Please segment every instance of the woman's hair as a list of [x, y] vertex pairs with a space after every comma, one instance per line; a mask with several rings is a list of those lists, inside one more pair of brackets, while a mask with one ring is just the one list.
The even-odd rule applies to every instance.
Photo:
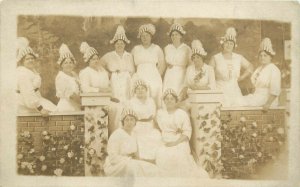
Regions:
[[96, 55], [99, 57], [99, 55], [98, 54], [94, 54], [92, 55], [91, 56], [87, 61], [88, 65], [90, 65], [90, 60]]
[[[65, 62], [67, 58], [65, 58], [61, 61], [60, 66], [61, 68], [64, 62]], [[75, 64], [75, 60], [72, 58], [67, 57], [73, 62], [71, 63]]]
[[178, 96], [172, 93], [167, 93], [169, 94], [164, 95], [163, 100], [165, 100], [166, 96], [171, 95], [175, 98], [176, 102], [178, 102]]
[[273, 58], [274, 55], [273, 55], [269, 52], [265, 50], [260, 50], [258, 54], [262, 54], [260, 53], [264, 52], [272, 58]]
[[121, 121], [122, 126], [124, 126], [124, 122], [125, 118], [128, 118], [126, 117], [130, 116], [135, 118], [135, 121], [137, 121], [137, 117], [133, 115], [129, 114], [125, 116]]
[[224, 41], [221, 45], [222, 49], [224, 49], [224, 45], [226, 41], [227, 43], [229, 41], [234, 43], [233, 51], [235, 48], [236, 44], [237, 43], [233, 40], [228, 39]]
[[115, 45], [117, 41], [120, 41], [118, 40], [122, 41], [126, 46], [126, 42], [125, 41], [121, 39], [118, 39], [114, 41], [113, 45]]
[[35, 58], [33, 59], [36, 59], [36, 56], [30, 53], [27, 54], [20, 59], [17, 63], [17, 66], [23, 66], [24, 64], [25, 57], [28, 55], [30, 55]]
[[197, 53], [193, 53], [195, 54], [192, 54], [191, 58], [193, 61], [196, 55], [197, 55], [201, 57], [203, 62], [206, 60], [206, 57]]
[[169, 33], [169, 37], [171, 37], [172, 33], [175, 32], [179, 33], [183, 38], [183, 34], [177, 30], [173, 30]]
[[145, 85], [143, 84], [139, 84], [141, 85], [136, 85], [134, 89], [134, 93], [136, 93], [136, 89], [140, 86], [144, 87], [146, 90], [147, 91], [148, 91], [148, 87]]

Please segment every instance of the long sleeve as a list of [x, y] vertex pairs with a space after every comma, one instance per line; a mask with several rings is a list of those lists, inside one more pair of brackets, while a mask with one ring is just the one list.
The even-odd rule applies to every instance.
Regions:
[[79, 76], [81, 88], [82, 92], [99, 92], [99, 88], [94, 87], [90, 86], [89, 73], [89, 72], [82, 70], [84, 71], [80, 72]]
[[135, 72], [135, 68], [133, 58], [133, 57], [129, 52], [129, 63], [128, 61], [129, 65], [128, 63], [128, 69], [131, 75]]
[[247, 71], [251, 73], [253, 73], [253, 66], [246, 58], [241, 55], [241, 67]]
[[269, 88], [271, 96], [272, 95], [279, 96], [281, 91], [281, 73], [279, 69], [274, 65], [275, 68], [272, 68], [271, 76], [270, 79], [270, 83]]
[[159, 46], [157, 51], [158, 59], [158, 69], [161, 75], [162, 73], [163, 75], [163, 71], [164, 72], [166, 67], [166, 63], [164, 58], [164, 54], [161, 48]]
[[190, 139], [191, 137], [192, 131], [190, 119], [188, 115], [183, 111], [181, 111], [182, 113], [182, 115], [181, 115], [183, 119], [182, 120], [182, 124], [183, 122], [182, 127], [183, 132], [182, 134], [186, 136]]
[[211, 66], [209, 69], [208, 87], [213, 90], [216, 89], [216, 85], [215, 76], [214, 70]]
[[55, 82], [56, 90], [56, 96], [59, 98], [68, 98], [75, 93], [74, 92], [70, 87], [71, 86], [67, 79], [66, 79], [62, 76], [58, 75], [56, 78]]

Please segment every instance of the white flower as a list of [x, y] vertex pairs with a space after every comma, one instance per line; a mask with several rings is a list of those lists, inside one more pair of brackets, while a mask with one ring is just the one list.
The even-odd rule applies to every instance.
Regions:
[[51, 137], [47, 135], [43, 138], [46, 140], [49, 140], [50, 138]]
[[24, 131], [23, 134], [24, 137], [30, 137], [30, 135], [29, 131]]
[[260, 153], [259, 151], [257, 154], [258, 157], [261, 157], [262, 155], [261, 151]]
[[61, 158], [59, 162], [62, 164], [66, 161], [65, 160], [64, 158]]
[[47, 165], [42, 165], [41, 170], [44, 171], [47, 169]]
[[280, 141], [278, 142], [280, 146], [281, 145], [284, 143]]
[[71, 151], [67, 153], [69, 158], [72, 158], [74, 155], [75, 154]]
[[28, 162], [21, 162], [21, 168], [24, 169], [28, 164]]
[[230, 150], [234, 153], [235, 153], [235, 149], [233, 148]]
[[245, 126], [244, 128], [243, 126], [242, 131], [245, 132], [246, 130]]
[[30, 169], [30, 173], [33, 174], [34, 173], [33, 169]]
[[244, 151], [245, 151], [245, 147], [243, 146], [240, 148]]
[[252, 126], [256, 128], [257, 127], [257, 123], [255, 121], [254, 123], [253, 121]]
[[42, 134], [43, 135], [45, 136], [49, 134], [48, 133], [47, 131], [43, 131]]
[[34, 148], [33, 148], [29, 150], [31, 151], [27, 152], [31, 154], [35, 152]]
[[253, 137], [257, 137], [257, 134], [255, 133], [252, 134]]
[[31, 168], [33, 168], [31, 163], [28, 163], [27, 166], [28, 169], [31, 170], [33, 169]]
[[23, 158], [23, 154], [18, 154], [17, 156], [17, 160], [18, 158], [19, 160]]
[[239, 158], [242, 159], [245, 157], [243, 155], [239, 155]]
[[83, 162], [83, 158], [81, 157], [80, 156], [79, 163], [82, 163]]
[[277, 131], [278, 134], [284, 134], [284, 129], [282, 128], [278, 128]]
[[269, 140], [272, 141], [275, 139], [273, 137], [269, 137]]
[[95, 150], [94, 149], [90, 149], [89, 152], [90, 155], [94, 155], [95, 154]]
[[56, 151], [56, 147], [55, 149], [54, 147], [50, 150], [55, 151]]
[[243, 122], [247, 121], [246, 120], [246, 118], [242, 116], [241, 118], [240, 116], [240, 121]]
[[45, 156], [42, 155], [42, 157], [41, 155], [39, 159], [42, 163], [45, 159]]
[[80, 149], [84, 149], [84, 146], [82, 145], [80, 145]]
[[68, 150], [68, 147], [70, 146], [66, 145], [64, 147], [65, 150]]
[[57, 176], [61, 176], [63, 172], [63, 170], [59, 168], [58, 168], [54, 170], [54, 174]]
[[84, 132], [84, 128], [81, 128], [80, 131], [83, 132]]
[[70, 128], [72, 131], [75, 130], [76, 126], [75, 128], [75, 125], [71, 125]]
[[268, 124], [268, 128], [272, 128], [272, 124]]

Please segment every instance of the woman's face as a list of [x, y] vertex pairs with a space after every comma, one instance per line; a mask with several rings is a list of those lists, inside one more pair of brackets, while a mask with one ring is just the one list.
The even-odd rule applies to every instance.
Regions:
[[141, 35], [141, 39], [142, 45], [150, 45], [151, 43], [152, 38], [151, 34], [147, 33], [148, 32], [143, 32]]
[[196, 54], [194, 55], [193, 56], [193, 61], [196, 67], [201, 66], [203, 64], [203, 60], [201, 56], [197, 54]]
[[127, 115], [123, 120], [123, 128], [127, 131], [131, 132], [136, 124], [136, 119], [135, 117], [131, 115]]
[[92, 55], [94, 56], [89, 60], [89, 66], [95, 68], [97, 67], [99, 63], [98, 62], [100, 61], [99, 56], [95, 54], [96, 55]]
[[177, 104], [176, 98], [171, 94], [167, 94], [169, 95], [165, 96], [164, 100], [165, 106], [166, 104], [167, 109], [174, 109], [176, 106], [176, 102]]
[[124, 52], [125, 48], [125, 42], [122, 40], [117, 40], [114, 45], [115, 46], [115, 50], [118, 52]]
[[63, 71], [67, 73], [71, 73], [75, 67], [75, 65], [73, 61], [69, 58], [66, 58], [62, 64], [61, 66]]
[[260, 64], [267, 64], [271, 63], [272, 57], [264, 51], [261, 51], [259, 54], [259, 58], [258, 56]]
[[23, 59], [23, 66], [31, 70], [34, 70], [36, 65], [35, 57], [33, 55], [29, 54], [28, 54], [24, 56]]
[[172, 31], [171, 36], [170, 36], [173, 43], [181, 43], [181, 40], [182, 36], [179, 32], [175, 31]]
[[228, 40], [224, 42], [223, 45], [223, 51], [226, 52], [232, 52], [234, 48], [235, 44], [233, 41]]
[[147, 96], [147, 88], [143, 85], [139, 85], [138, 87], [137, 85], [135, 92], [138, 99], [145, 99]]

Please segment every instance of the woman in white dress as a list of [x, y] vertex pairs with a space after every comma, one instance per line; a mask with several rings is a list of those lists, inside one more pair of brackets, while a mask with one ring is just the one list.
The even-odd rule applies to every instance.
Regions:
[[50, 101], [42, 97], [39, 90], [41, 86], [41, 79], [40, 75], [36, 70], [36, 61], [35, 61], [38, 56], [32, 49], [29, 45], [29, 41], [25, 38], [21, 37], [22, 38], [18, 38], [18, 43], [17, 60], [18, 64], [17, 71], [17, 91], [18, 97], [17, 95], [18, 101], [18, 113], [34, 113], [38, 112], [42, 114], [40, 115], [47, 116], [51, 112], [53, 112], [57, 107]]
[[167, 69], [165, 73], [163, 84], [163, 91], [169, 88], [172, 88], [178, 94], [179, 94], [183, 86], [184, 81], [186, 72], [186, 66], [190, 63], [191, 51], [190, 47], [181, 41], [182, 37], [186, 32], [185, 32], [180, 24], [176, 23], [174, 23], [171, 27], [169, 32], [168, 34], [172, 40], [172, 44], [168, 44], [164, 49], [165, 53], [165, 58], [167, 66]]
[[174, 90], [168, 89], [164, 92], [163, 99], [167, 109], [158, 109], [157, 116], [157, 122], [162, 132], [162, 137], [164, 144], [157, 152], [156, 165], [161, 169], [165, 176], [172, 177], [190, 177], [205, 178], [209, 178], [209, 177], [206, 171], [197, 165], [192, 156], [191, 153], [189, 141], [192, 133], [192, 129], [189, 117], [186, 112], [176, 107], [176, 105], [178, 98]]
[[60, 112], [65, 111], [79, 111], [80, 109], [80, 98], [79, 93], [80, 95], [79, 84], [79, 78], [77, 74], [73, 71], [75, 67], [76, 63], [76, 61], [73, 55], [66, 44], [62, 44], [59, 50], [60, 56], [60, 57], [57, 63], [60, 65], [61, 69], [56, 77], [55, 81], [56, 91], [56, 95], [59, 99], [59, 101], [57, 105], [56, 111]]
[[132, 54], [125, 51], [126, 42], [128, 44], [131, 42], [127, 38], [123, 26], [119, 25], [113, 39], [109, 42], [115, 46], [115, 50], [107, 53], [101, 58], [101, 62], [105, 65], [106, 69], [111, 73], [111, 84], [113, 97], [117, 98], [122, 104], [130, 98], [130, 86], [131, 76], [135, 70]]
[[132, 134], [133, 129], [135, 126], [137, 121], [137, 117], [133, 110], [129, 109], [124, 109], [121, 118], [122, 126], [113, 132], [108, 141], [107, 150], [108, 156], [105, 161], [104, 167], [104, 171], [107, 176], [120, 177], [152, 177], [159, 176], [159, 171], [157, 167], [153, 164], [142, 160], [138, 160], [138, 149], [136, 140]]
[[157, 148], [161, 145], [161, 135], [158, 129], [154, 128], [154, 121], [156, 114], [156, 106], [154, 101], [149, 95], [149, 89], [146, 83], [142, 80], [136, 80], [133, 90], [134, 90], [134, 96], [129, 102], [129, 107], [133, 109], [137, 116], [137, 123], [134, 129], [134, 133], [137, 138], [139, 153], [139, 157], [142, 159], [154, 162]]
[[281, 87], [281, 73], [277, 66], [272, 63], [272, 59], [275, 54], [274, 50], [273, 50], [271, 41], [268, 37], [262, 40], [259, 51], [259, 60], [260, 64], [258, 68], [254, 72], [251, 77], [251, 81], [255, 87], [254, 93], [249, 95], [245, 96], [248, 106], [262, 106], [263, 110], [267, 110], [272, 106], [278, 106], [278, 96], [280, 95]]
[[153, 97], [156, 103], [157, 107], [161, 107], [162, 84], [162, 79], [161, 77], [164, 72], [165, 68], [164, 54], [161, 48], [157, 45], [152, 43], [152, 38], [155, 33], [155, 29], [154, 25], [150, 24], [146, 24], [141, 26], [140, 25], [138, 36], [141, 40], [142, 44], [138, 45], [133, 48], [132, 53], [134, 58], [134, 62], [137, 68], [137, 73], [136, 71], [137, 76], [145, 81], [149, 85], [151, 97]]
[[[241, 55], [233, 52], [233, 49], [237, 46], [236, 41], [236, 32], [234, 28], [231, 27], [227, 29], [225, 36], [222, 38], [221, 42], [223, 50], [219, 53], [213, 56], [211, 60], [210, 65], [214, 67], [216, 79], [217, 89], [223, 91], [224, 97], [223, 106], [242, 106], [247, 105], [243, 98], [238, 82], [239, 82], [250, 76], [253, 71], [253, 65]], [[240, 74], [241, 68], [245, 70], [241, 76]]]

